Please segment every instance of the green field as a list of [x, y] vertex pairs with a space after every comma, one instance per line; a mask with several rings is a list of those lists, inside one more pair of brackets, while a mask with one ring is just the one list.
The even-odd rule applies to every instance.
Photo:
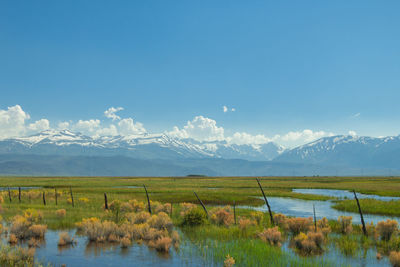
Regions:
[[[125, 223], [125, 213], [118, 209], [111, 212], [104, 212], [104, 193], [107, 193], [108, 205], [117, 199], [122, 204], [134, 199], [141, 201], [146, 205], [147, 201], [143, 185], [146, 185], [151, 202], [172, 203], [172, 214], [168, 211], [174, 226], [184, 234], [185, 238], [182, 242], [191, 242], [199, 248], [201, 253], [197, 255], [209, 261], [221, 263], [228, 254], [234, 258], [239, 266], [252, 266], [256, 262], [265, 261], [265, 257], [274, 258], [269, 262], [269, 266], [306, 266], [335, 265], [335, 263], [322, 257], [316, 258], [309, 255], [293, 255], [257, 238], [263, 230], [272, 227], [268, 214], [263, 214], [261, 219], [254, 225], [250, 223], [250, 227], [243, 228], [240, 223], [227, 225], [216, 225], [209, 221], [205, 225], [195, 226], [182, 225], [185, 219], [180, 214], [182, 207], [180, 203], [187, 202], [199, 204], [193, 192], [197, 193], [210, 212], [216, 206], [228, 205], [232, 206], [234, 202], [238, 205], [259, 206], [265, 203], [260, 199], [261, 193], [254, 177], [171, 177], [167, 178], [107, 177], [0, 177], [0, 187], [39, 187], [31, 190], [21, 190], [21, 202], [18, 190], [2, 191], [2, 218], [12, 225], [15, 216], [22, 214], [28, 209], [34, 209], [44, 214], [41, 223], [54, 230], [75, 228], [77, 223], [86, 218], [93, 217], [114, 221], [118, 225]], [[367, 194], [375, 194], [385, 196], [400, 196], [400, 178], [396, 177], [261, 177], [260, 181], [267, 196], [287, 197], [308, 200], [335, 200], [329, 197], [291, 192], [293, 188], [345, 189]], [[400, 250], [400, 239], [394, 234], [390, 240], [381, 240], [371, 234], [366, 240], [362, 235], [361, 229], [355, 225], [351, 231], [352, 236], [342, 236], [341, 224], [336, 221], [329, 221], [329, 228], [335, 236], [325, 235], [323, 247], [333, 246], [343, 251], [343, 255], [355, 253], [366, 247], [375, 249], [386, 255], [392, 250]], [[389, 205], [373, 200], [360, 200], [364, 213], [399, 215], [399, 201], [391, 201]], [[300, 250], [291, 247], [300, 244], [296, 239], [308, 237], [296, 236], [299, 234], [279, 225], [279, 230], [291, 249], [301, 254]], [[252, 211], [248, 209], [235, 209], [238, 220], [256, 220]], [[355, 200], [342, 200], [335, 203], [338, 209], [356, 211]], [[66, 209], [66, 216], [62, 218], [56, 215], [58, 209]], [[55, 187], [59, 195], [55, 204]], [[71, 190], [74, 198], [74, 208], [71, 202]], [[319, 253], [325, 251], [321, 245]], [[46, 205], [43, 200], [43, 192], [45, 197]], [[308, 226], [311, 230], [313, 222]]]

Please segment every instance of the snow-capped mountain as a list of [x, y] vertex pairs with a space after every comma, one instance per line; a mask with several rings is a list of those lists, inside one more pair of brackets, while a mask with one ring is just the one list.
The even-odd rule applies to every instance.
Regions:
[[347, 135], [341, 135], [339, 136], [326, 137], [287, 151], [274, 159], [274, 161], [295, 163], [318, 164], [337, 166], [348, 166], [364, 168], [376, 167], [385, 168], [400, 168], [400, 136], [395, 136], [379, 138]]
[[12, 138], [0, 141], [0, 153], [54, 155], [74, 155], [113, 156], [117, 155], [143, 159], [162, 159], [185, 158], [222, 158], [235, 159], [258, 160], [270, 160], [274, 158], [284, 151], [284, 148], [274, 143], [269, 143], [255, 146], [247, 145], [236, 145], [225, 142], [200, 142], [190, 139], [185, 140], [174, 138], [165, 134], [149, 134], [125, 136], [111, 136], [91, 137], [65, 130], [61, 131], [49, 130], [37, 134], [26, 137]]

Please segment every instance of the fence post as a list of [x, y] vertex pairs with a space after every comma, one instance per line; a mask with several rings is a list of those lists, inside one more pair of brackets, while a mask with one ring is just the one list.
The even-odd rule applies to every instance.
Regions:
[[315, 232], [317, 232], [317, 224], [316, 217], [315, 206], [313, 203], [313, 208], [314, 220]]
[[10, 189], [8, 186], [8, 192], [10, 204], [12, 201]]
[[55, 188], [55, 204], [58, 205], [58, 199], [57, 192], [57, 188]]
[[196, 193], [195, 191], [194, 193], [199, 202], [203, 208], [207, 216], [208, 219], [208, 212], [205, 206]]
[[45, 192], [43, 191], [42, 195], [43, 197], [43, 203], [46, 207], [46, 205]]
[[272, 212], [270, 206], [266, 197], [263, 189], [258, 178], [256, 178], [258, 184], [260, 188], [266, 204], [267, 205], [270, 217], [270, 220], [273, 227], [275, 224], [273, 218]]
[[104, 193], [105, 208], [107, 211], [108, 209], [108, 202], [106, 193]]
[[18, 196], [19, 200], [19, 203], [21, 203], [21, 187], [18, 188], [19, 192]]
[[72, 187], [70, 187], [70, 194], [72, 203], [72, 207], [74, 207], [74, 200], [72, 191]]
[[237, 224], [236, 215], [236, 203], [234, 199], [233, 205], [234, 219], [234, 224], [236, 225]]
[[368, 235], [367, 233], [365, 224], [362, 212], [361, 207], [359, 203], [359, 201], [356, 194], [355, 190], [353, 190], [354, 196], [357, 203], [358, 208], [360, 215], [362, 226], [363, 233], [366, 237]]
[[148, 210], [150, 214], [152, 214], [150, 202], [146, 186], [144, 185], [143, 184], [145, 191], [146, 195], [148, 204]]

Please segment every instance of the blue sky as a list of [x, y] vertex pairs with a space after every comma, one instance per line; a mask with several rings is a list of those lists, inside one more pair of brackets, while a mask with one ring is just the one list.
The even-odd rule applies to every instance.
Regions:
[[[23, 122], [27, 124], [43, 119], [48, 120], [53, 129], [58, 123], [68, 121], [71, 125], [81, 121], [98, 119], [107, 126], [114, 122], [102, 115], [109, 107], [124, 107], [118, 113], [121, 118], [132, 118], [134, 122], [140, 122], [148, 132], [172, 131], [174, 125], [181, 129], [197, 116], [215, 121], [217, 126], [223, 128], [225, 136], [231, 136], [237, 132], [272, 137], [278, 134], [282, 136], [290, 132], [301, 132], [307, 129], [316, 132], [343, 134], [353, 131], [360, 135], [399, 135], [400, 63], [400, 1], [155, 1], [0, 1], [0, 111], [5, 115], [9, 108], [18, 105], [31, 116]], [[223, 112], [223, 105], [236, 111]]]

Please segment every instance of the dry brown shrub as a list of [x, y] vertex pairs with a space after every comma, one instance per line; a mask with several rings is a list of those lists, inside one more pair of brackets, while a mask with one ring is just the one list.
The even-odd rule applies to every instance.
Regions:
[[157, 251], [162, 252], [169, 252], [170, 246], [171, 248], [172, 240], [170, 237], [162, 237], [154, 241], [152, 239], [149, 243], [149, 246], [156, 249]]
[[398, 231], [398, 224], [396, 220], [392, 220], [388, 219], [386, 221], [382, 221], [378, 222], [376, 229], [378, 233], [382, 240], [387, 241]]
[[13, 245], [18, 243], [18, 239], [16, 235], [14, 234], [10, 234], [9, 237], [8, 243], [12, 244]]
[[377, 252], [376, 254], [376, 258], [377, 260], [381, 260], [383, 257], [381, 253]]
[[142, 239], [147, 241], [152, 240], [154, 241], [160, 238], [169, 235], [164, 230], [160, 230], [153, 228], [148, 228], [144, 235]]
[[322, 232], [310, 232], [307, 234], [307, 238], [315, 243], [315, 244], [318, 248], [322, 248], [323, 244], [325, 240], [324, 236]]
[[169, 231], [169, 232], [172, 231], [173, 225], [172, 221], [169, 216], [166, 213], [162, 212], [161, 212], [156, 215], [152, 215], [148, 221], [148, 224], [152, 227], [160, 230], [165, 229]]
[[133, 212], [137, 212], [144, 211], [146, 207], [145, 203], [143, 202], [138, 201], [135, 199], [127, 201], [130, 203], [133, 208]]
[[64, 218], [66, 215], [66, 210], [64, 209], [60, 209], [56, 211], [56, 214], [58, 218]]
[[70, 236], [68, 232], [61, 232], [59, 235], [58, 247], [59, 246], [66, 246], [71, 245], [77, 242]]
[[317, 221], [317, 229], [322, 232], [325, 236], [329, 234], [331, 231], [331, 227], [330, 227], [328, 219], [324, 217], [325, 218], [321, 218], [323, 219]]
[[143, 211], [138, 213], [133, 217], [133, 220], [131, 222], [134, 224], [139, 224], [146, 223], [148, 219], [150, 219], [151, 216], [149, 212]]
[[172, 231], [171, 236], [173, 245], [175, 249], [178, 249], [180, 244], [180, 237], [177, 231]]
[[231, 267], [235, 265], [235, 261], [233, 257], [232, 257], [228, 254], [225, 259], [224, 261], [224, 265], [222, 266], [227, 267]]
[[310, 255], [322, 251], [322, 247], [324, 240], [324, 235], [320, 232], [314, 233], [316, 232], [309, 232], [307, 235], [302, 232], [300, 232], [294, 239], [294, 243], [296, 248], [298, 249], [300, 253], [307, 255]]
[[400, 252], [395, 251], [391, 251], [389, 255], [389, 257], [390, 263], [391, 263], [393, 267], [400, 267]]
[[148, 231], [150, 227], [148, 224], [144, 223], [145, 224], [136, 224], [132, 225], [131, 231], [131, 235], [134, 240], [137, 240], [144, 239], [145, 235]]
[[311, 218], [288, 218], [286, 221], [288, 226], [288, 230], [294, 235], [296, 235], [300, 233], [301, 232], [306, 232], [313, 228], [313, 219]]
[[340, 230], [342, 234], [347, 234], [351, 233], [353, 229], [352, 226], [352, 216], [339, 216], [338, 221], [340, 225]]
[[40, 247], [40, 242], [39, 240], [35, 238], [31, 238], [31, 240], [30, 238], [28, 242], [28, 246], [29, 248], [36, 247], [34, 248], [39, 247]]
[[122, 238], [121, 241], [121, 246], [122, 248], [126, 248], [130, 246], [131, 245], [131, 241], [129, 237], [130, 236], [126, 236]]
[[231, 207], [227, 206], [222, 208], [220, 207], [214, 208], [209, 212], [211, 222], [215, 223], [213, 224], [228, 226], [232, 225], [234, 221], [234, 218]]
[[28, 228], [28, 236], [26, 237], [31, 237], [39, 239], [45, 238], [44, 237], [47, 230], [47, 225], [33, 225]]
[[125, 213], [130, 212], [134, 212], [134, 208], [131, 203], [127, 202], [123, 202], [125, 203], [122, 203], [120, 207], [120, 211]]
[[287, 221], [287, 217], [283, 214], [277, 213], [278, 214], [274, 214], [274, 216], [273, 216], [275, 224], [279, 226], [281, 229], [286, 230], [288, 229]]
[[239, 218], [239, 229], [243, 231], [247, 230], [250, 227], [256, 225], [256, 222], [247, 218]]
[[113, 243], [117, 243], [121, 240], [120, 239], [116, 234], [113, 233], [109, 235], [107, 239], [109, 241], [107, 242]]
[[183, 217], [191, 210], [197, 207], [195, 204], [191, 203], [185, 203], [185, 202], [180, 204], [180, 216]]
[[282, 235], [278, 228], [278, 226], [275, 227], [266, 229], [265, 228], [262, 232], [258, 233], [258, 237], [263, 241], [275, 246], [281, 246], [282, 239]]

